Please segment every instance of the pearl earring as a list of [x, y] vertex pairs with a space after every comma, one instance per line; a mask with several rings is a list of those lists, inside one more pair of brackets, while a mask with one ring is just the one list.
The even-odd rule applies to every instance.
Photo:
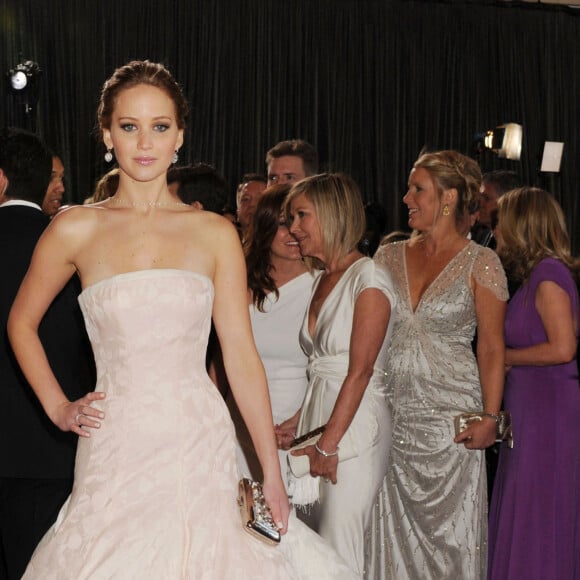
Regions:
[[178, 163], [177, 162], [179, 158], [178, 153], [178, 151], [176, 149], [172, 158], [172, 164]]
[[112, 149], [108, 148], [106, 154], [105, 152], [104, 158], [105, 162], [110, 163], [113, 159]]

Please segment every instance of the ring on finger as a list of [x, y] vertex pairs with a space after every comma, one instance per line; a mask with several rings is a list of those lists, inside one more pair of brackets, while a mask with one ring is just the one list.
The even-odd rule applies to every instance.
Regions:
[[75, 417], [75, 424], [81, 426], [80, 422], [79, 421], [79, 417], [82, 417], [83, 415], [82, 413], [78, 413]]

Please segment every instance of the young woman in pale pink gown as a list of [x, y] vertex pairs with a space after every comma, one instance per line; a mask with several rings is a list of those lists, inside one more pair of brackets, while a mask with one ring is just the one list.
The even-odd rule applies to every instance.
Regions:
[[[215, 214], [190, 208], [168, 192], [165, 174], [182, 143], [187, 105], [180, 89], [163, 65], [137, 60], [117, 70], [104, 85], [98, 114], [102, 137], [109, 153], [114, 153], [120, 169], [120, 185], [114, 196], [98, 204], [70, 208], [56, 216], [37, 246], [31, 266], [13, 306], [8, 329], [17, 358], [50, 419], [63, 430], [79, 434], [74, 488], [57, 521], [39, 544], [24, 577], [48, 579], [152, 578], [189, 579], [254, 578], [302, 578], [281, 548], [262, 543], [243, 531], [236, 502], [238, 478], [234, 429], [223, 399], [205, 372], [205, 354], [212, 315], [218, 333], [231, 386], [250, 431], [264, 474], [264, 494], [282, 534], [286, 534], [289, 506], [282, 481], [264, 372], [253, 342], [248, 313], [244, 261], [238, 235], [230, 222]], [[99, 372], [96, 392], [73, 402], [66, 399], [47, 362], [37, 331], [46, 308], [76, 270], [84, 286], [80, 299]]]

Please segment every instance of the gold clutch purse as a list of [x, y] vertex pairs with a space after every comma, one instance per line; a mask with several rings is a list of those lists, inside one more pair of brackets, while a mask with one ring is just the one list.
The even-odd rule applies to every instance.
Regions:
[[242, 478], [239, 483], [238, 505], [239, 505], [243, 528], [250, 534], [267, 544], [274, 545], [279, 545], [281, 538], [280, 533], [274, 522], [269, 508], [264, 497], [261, 483], [253, 481], [247, 478]]
[[511, 418], [511, 414], [507, 411], [501, 411], [496, 414], [482, 412], [467, 412], [456, 416], [454, 420], [455, 434], [457, 436], [467, 428], [469, 424], [475, 421], [482, 421], [485, 416], [490, 417], [496, 421], [496, 442], [507, 442], [509, 447], [513, 449], [513, 438]]

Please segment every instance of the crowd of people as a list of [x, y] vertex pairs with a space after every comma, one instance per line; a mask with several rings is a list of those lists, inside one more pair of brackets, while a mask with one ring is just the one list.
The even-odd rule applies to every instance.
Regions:
[[[85, 204], [62, 209], [64, 164], [36, 136], [18, 129], [0, 130], [0, 236], [5, 279], [0, 286], [0, 449], [0, 579], [245, 578], [340, 580], [580, 579], [580, 387], [577, 362], [580, 262], [572, 255], [563, 212], [550, 192], [523, 184], [515, 172], [500, 171], [482, 175], [478, 162], [456, 151], [423, 151], [410, 169], [404, 203], [408, 209], [408, 230], [386, 234], [384, 212], [378, 204], [365, 204], [358, 186], [348, 174], [320, 172], [317, 149], [301, 139], [280, 142], [266, 153], [266, 173], [246, 173], [237, 187], [235, 208], [229, 206], [226, 180], [210, 164], [178, 165], [189, 106], [177, 82], [161, 64], [135, 60], [119, 68], [103, 85], [97, 115], [107, 163], [114, 163]], [[236, 499], [240, 476], [260, 481], [273, 521], [283, 538], [275, 548], [245, 532]], [[511, 414], [513, 446], [496, 442], [504, 410]], [[457, 417], [469, 411], [479, 416], [459, 431]], [[489, 452], [498, 451], [497, 475]]]

